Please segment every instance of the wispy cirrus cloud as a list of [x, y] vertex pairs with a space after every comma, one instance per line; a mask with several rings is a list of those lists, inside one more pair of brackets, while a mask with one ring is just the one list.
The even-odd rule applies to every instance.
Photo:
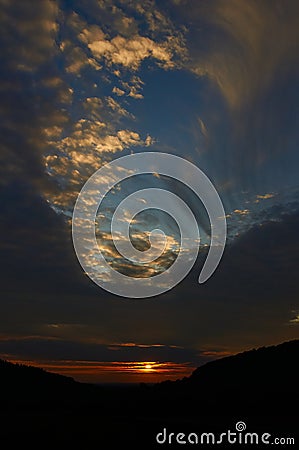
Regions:
[[[199, 152], [199, 160], [218, 181], [218, 187], [230, 184], [230, 188], [226, 190], [226, 196], [231, 203], [240, 203], [240, 191], [270, 192], [296, 185], [298, 178], [295, 167], [299, 167], [296, 149], [298, 145], [297, 121], [298, 85], [298, 55], [299, 35], [297, 23], [298, 11], [298, 3], [294, 1], [286, 2], [260, 0], [207, 1], [184, 0], [172, 2], [177, 15], [188, 27], [186, 34], [186, 45], [189, 55], [183, 66], [198, 78], [206, 87], [208, 95], [204, 94], [200, 98], [205, 105], [200, 116], [209, 133], [209, 139], [201, 139], [202, 127], [200, 121], [196, 129]], [[218, 108], [210, 108], [210, 103], [206, 100], [208, 96], [213, 97], [218, 104]], [[288, 166], [286, 177], [282, 168]], [[239, 204], [233, 209], [241, 209]]]
[[295, 49], [298, 44], [299, 36], [297, 22], [298, 6], [297, 1], [282, 5], [277, 1], [270, 3], [262, 1], [231, 0], [233, 1], [218, 0], [211, 2], [199, 2], [190, 0], [188, 9], [186, 1], [179, 2], [180, 11], [192, 21], [194, 26], [197, 22], [198, 26], [191, 29], [194, 38], [189, 41], [190, 58], [188, 62], [189, 69], [200, 76], [206, 75], [217, 83], [230, 106], [234, 109], [244, 106], [258, 95], [270, 84], [283, 66], [286, 71], [299, 56]]

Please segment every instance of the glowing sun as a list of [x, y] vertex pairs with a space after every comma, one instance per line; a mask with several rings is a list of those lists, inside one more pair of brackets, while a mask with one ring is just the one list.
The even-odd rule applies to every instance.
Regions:
[[149, 370], [152, 369], [152, 365], [148, 364], [147, 363], [144, 367], [144, 368]]

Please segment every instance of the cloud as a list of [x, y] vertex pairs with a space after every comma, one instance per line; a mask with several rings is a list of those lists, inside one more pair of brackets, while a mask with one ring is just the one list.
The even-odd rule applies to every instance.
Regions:
[[[133, 361], [161, 361], [170, 360], [177, 363], [189, 361], [195, 361], [199, 352], [193, 349], [185, 349], [175, 346], [159, 344], [159, 345], [154, 344], [120, 345], [107, 342], [102, 344], [94, 342], [66, 339], [37, 336], [27, 337], [10, 338], [6, 336], [0, 339], [0, 354], [9, 353], [15, 357], [21, 357], [26, 358], [44, 360], [42, 359], [69, 360], [77, 360], [83, 363], [87, 360], [96, 362], [103, 361], [109, 362], [118, 361], [128, 362]], [[45, 358], [44, 348], [47, 348], [47, 357]]]
[[[46, 1], [38, 3], [35, 8], [25, 2], [12, 1], [3, 5], [1, 21], [1, 43], [2, 53], [0, 90], [1, 94], [1, 134], [3, 138], [1, 144], [1, 164], [3, 172], [1, 178], [1, 183], [8, 183], [15, 178], [31, 178], [31, 183], [41, 184], [48, 184], [43, 175], [43, 171], [41, 155], [46, 148], [44, 137], [44, 129], [49, 134], [58, 134], [68, 119], [66, 112], [64, 108], [70, 101], [72, 94], [56, 68], [52, 63], [59, 51], [54, 41], [58, 30], [58, 22], [59, 10], [56, 2]], [[11, 33], [11, 27], [15, 29], [17, 33]]]
[[189, 42], [189, 50], [190, 58], [188, 64], [191, 71], [200, 76], [206, 75], [216, 82], [231, 108], [238, 109], [245, 105], [267, 88], [281, 68], [285, 71], [299, 57], [295, 49], [298, 43], [299, 35], [296, 17], [298, 13], [298, 3], [293, 1], [285, 3], [260, 1], [233, 0], [229, 2], [222, 0], [218, 0], [211, 2], [190, 1], [187, 6], [186, 2], [181, 2], [178, 6], [180, 13], [191, 21], [193, 25]]
[[61, 139], [60, 130], [52, 127], [45, 130], [47, 141], [47, 149], [43, 157], [46, 173], [60, 186], [60, 192], [45, 191], [45, 195], [57, 208], [71, 210], [81, 187], [87, 179], [116, 153], [132, 147], [149, 146], [155, 141], [149, 134], [144, 140], [138, 132], [121, 126], [124, 119], [135, 120], [134, 116], [112, 97], [87, 97], [77, 105], [83, 117], [69, 125], [67, 135]]
[[[20, 70], [26, 72], [33, 72], [43, 64], [55, 51], [53, 39], [56, 34], [58, 27], [57, 21], [59, 9], [57, 3], [50, 0], [46, 0], [41, 3], [34, 9], [28, 8], [28, 4], [22, 2], [22, 4], [13, 0], [2, 5], [2, 15], [1, 19], [2, 25], [2, 37], [6, 42], [6, 47], [3, 47], [4, 55], [10, 59], [10, 66], [16, 70]], [[11, 25], [18, 31], [17, 36], [11, 33]]]
[[207, 139], [208, 137], [208, 131], [206, 126], [202, 119], [199, 117], [197, 117], [198, 124], [201, 132], [203, 136]]
[[[134, 116], [128, 109], [129, 99], [141, 99], [143, 82], [135, 72], [140, 63], [146, 58], [151, 58], [165, 67], [174, 64], [173, 58], [179, 50], [178, 39], [174, 42], [174, 29], [170, 21], [163, 18], [156, 9], [152, 15], [161, 25], [159, 30], [151, 25], [143, 35], [139, 28], [149, 14], [139, 8], [138, 18], [129, 17], [128, 12], [133, 5], [111, 8], [109, 2], [90, 4], [96, 24], [86, 19], [86, 15], [77, 13], [68, 9], [59, 8], [58, 4], [49, 0], [39, 3], [33, 14], [27, 4], [22, 3], [22, 7], [15, 1], [5, 4], [2, 22], [3, 49], [10, 49], [4, 54], [2, 88], [3, 100], [1, 105], [3, 134], [8, 138], [2, 142], [3, 173], [2, 184], [14, 177], [29, 177], [38, 184], [46, 199], [53, 201], [57, 207], [71, 206], [78, 192], [78, 188], [94, 170], [110, 159], [112, 154], [136, 146], [151, 146], [154, 140], [147, 131], [143, 140], [139, 129], [129, 125], [129, 120], [134, 121]], [[108, 46], [105, 62], [119, 59], [121, 67], [131, 69], [126, 76], [118, 75], [120, 84], [111, 88], [111, 94], [127, 98], [118, 100], [108, 93], [104, 96], [97, 90], [99, 79], [108, 86], [111, 74], [97, 62], [91, 48], [95, 42]], [[8, 31], [12, 21], [21, 35], [22, 46]], [[105, 25], [106, 18], [111, 24], [110, 32]]]
[[149, 135], [148, 135], [145, 140], [145, 146], [147, 147], [153, 145], [155, 143], [155, 139]]
[[130, 117], [134, 118], [134, 116], [126, 110], [123, 108], [121, 106], [116, 100], [111, 97], [108, 97], [106, 98], [107, 104], [113, 111], [117, 112], [118, 115], [122, 117]]
[[136, 99], [142, 99], [145, 97], [141, 94], [142, 88], [144, 84], [140, 77], [136, 75], [132, 75], [129, 81], [121, 81], [122, 88], [123, 87], [126, 91], [128, 96], [133, 98]]
[[293, 311], [293, 313], [296, 313], [296, 315], [292, 317], [289, 321], [289, 323], [294, 324], [294, 325], [299, 324], [299, 313], [298, 315], [297, 311]]
[[125, 67], [137, 70], [144, 59], [151, 57], [159, 61], [163, 68], [168, 68], [175, 67], [172, 58], [171, 47], [167, 44], [158, 44], [149, 38], [138, 35], [132, 38], [128, 39], [121, 36], [117, 36], [110, 41], [105, 39], [99, 40], [95, 40], [87, 45], [95, 57], [100, 60], [103, 58], [109, 63], [122, 65]]
[[257, 201], [266, 199], [270, 199], [276, 196], [274, 195], [276, 194], [271, 193], [267, 193], [265, 194], [260, 194], [256, 196], [257, 200]]
[[65, 54], [66, 68], [66, 72], [72, 74], [79, 74], [83, 68], [90, 67], [94, 68], [96, 70], [100, 70], [102, 69], [101, 65], [96, 62], [94, 58], [88, 57], [84, 51], [79, 47], [75, 47], [71, 45], [68, 47], [65, 43], [61, 48]]
[[[7, 237], [1, 242], [1, 286], [3, 298], [1, 305], [1, 329], [3, 333], [6, 329], [5, 320], [11, 314], [7, 312], [17, 299], [28, 298], [28, 316], [22, 326], [19, 318], [24, 312], [24, 308], [20, 306], [17, 312], [12, 310], [12, 323], [15, 319], [16, 327], [21, 333], [24, 328], [29, 329], [35, 320], [29, 312], [33, 306], [30, 299], [37, 294], [40, 299], [45, 295], [51, 295], [50, 292], [56, 289], [61, 292], [65, 289], [70, 292], [75, 284], [79, 290], [79, 285], [84, 281], [74, 256], [70, 237], [65, 220], [54, 212], [36, 191], [35, 187], [28, 181], [21, 180], [7, 185], [1, 192], [1, 221], [0, 234]], [[10, 304], [9, 298], [16, 296], [14, 301]], [[71, 279], [76, 272], [77, 281]]]
[[109, 375], [110, 382], [115, 378], [119, 383], [119, 376], [128, 382], [135, 381], [138, 375], [143, 382], [142, 377], [149, 381], [146, 375], [150, 374], [154, 377], [153, 381], [160, 381], [164, 379], [176, 379], [188, 375], [198, 366], [214, 358], [214, 354], [206, 354], [191, 348], [185, 349], [173, 345], [122, 343], [118, 344], [110, 343], [80, 342], [79, 340], [59, 339], [39, 336], [15, 337], [1, 336], [0, 341], [0, 357], [16, 362], [41, 367], [49, 371], [56, 372], [72, 376], [79, 380], [99, 382], [102, 380], [106, 382]]
[[125, 91], [122, 90], [115, 86], [114, 85], [112, 92], [119, 96], [121, 96], [125, 94]]
[[[49, 141], [49, 145], [52, 144], [53, 150], [44, 156], [44, 162], [46, 170], [50, 176], [60, 184], [63, 194], [51, 193], [46, 197], [56, 205], [62, 208], [72, 209], [74, 201], [78, 193], [84, 182], [90, 176], [113, 154], [134, 146], [148, 145], [148, 141], [144, 142], [138, 133], [128, 129], [110, 130], [112, 126], [98, 120], [81, 119], [74, 124], [72, 133], [68, 136], [60, 140]], [[119, 108], [117, 112], [119, 115]]]
[[248, 209], [240, 210], [241, 209], [236, 209], [235, 208], [234, 213], [241, 215], [248, 215], [250, 212]]
[[[69, 235], [61, 216], [57, 215], [37, 196], [23, 186], [14, 185], [14, 197], [11, 186], [2, 198], [1, 219], [1, 235], [6, 236], [1, 245], [2, 262], [1, 281], [3, 301], [0, 306], [1, 333], [23, 336], [41, 336], [58, 339], [56, 344], [45, 344], [45, 339], [38, 344], [8, 343], [2, 345], [2, 352], [25, 356], [29, 359], [46, 357], [55, 359], [62, 358], [78, 360], [104, 357], [104, 353], [96, 353], [96, 346], [91, 348], [86, 344], [81, 348], [77, 341], [96, 342], [105, 345], [134, 342], [141, 353], [125, 353], [140, 360], [141, 355], [152, 360], [154, 353], [144, 353], [143, 345], [164, 344], [164, 350], [155, 354], [158, 359], [165, 353], [169, 360], [178, 360], [179, 353], [169, 353], [167, 346], [187, 347], [187, 353], [182, 350], [182, 361], [192, 361], [193, 356], [188, 353], [188, 348], [202, 348], [206, 351], [217, 348], [220, 341], [226, 351], [235, 351], [257, 345], [277, 342], [294, 337], [297, 328], [292, 324], [286, 325], [298, 309], [298, 287], [296, 282], [298, 235], [298, 214], [285, 215], [281, 222], [269, 222], [255, 228], [242, 236], [226, 250], [222, 263], [210, 282], [199, 287], [197, 281], [199, 271], [198, 267], [177, 287], [154, 302], [145, 300], [140, 302], [115, 298], [94, 286], [82, 272], [73, 253]], [[64, 340], [77, 342], [63, 345]], [[126, 355], [120, 350], [119, 360]], [[153, 340], [153, 326], [155, 331]]]
[[[112, 269], [131, 277], [141, 278], [145, 278], [157, 275], [168, 269], [174, 262], [177, 257], [179, 251], [180, 245], [179, 241], [173, 236], [169, 234], [166, 237], [166, 244], [164, 249], [164, 240], [156, 242], [152, 249], [158, 256], [154, 260], [147, 263], [135, 263], [127, 259], [118, 252], [114, 242], [110, 233], [101, 230], [97, 232], [97, 238], [98, 244], [102, 253]], [[150, 249], [149, 241], [150, 233], [144, 230], [142, 225], [134, 223], [131, 233], [131, 240], [134, 247], [141, 252]], [[98, 267], [100, 273], [102, 269], [101, 277], [110, 280], [110, 275], [105, 268]], [[116, 240], [126, 243], [126, 237], [120, 233]], [[124, 217], [123, 222], [126, 223], [128, 218]], [[107, 216], [107, 210], [104, 215]]]
[[[180, 60], [185, 54], [185, 46], [182, 32], [173, 24], [169, 18], [158, 9], [155, 2], [151, 0], [147, 0], [142, 6], [140, 3], [123, 2], [122, 7], [111, 5], [109, 1], [99, 5], [99, 12], [98, 17], [103, 19], [102, 26], [94, 24], [88, 24], [76, 15], [72, 16], [71, 20], [80, 40], [91, 52], [94, 58], [100, 61], [104, 60], [108, 64], [118, 65], [136, 71], [143, 60], [150, 58], [154, 59], [160, 67], [167, 69], [176, 67]], [[110, 29], [108, 34], [104, 18], [108, 14], [109, 6], [111, 12], [109, 17]], [[132, 11], [137, 17], [132, 16]], [[141, 28], [143, 31], [141, 35]]]
[[203, 139], [194, 124], [195, 145], [198, 153], [196, 162], [206, 168], [206, 172], [211, 174], [218, 188], [230, 182], [230, 186], [225, 193], [225, 197], [231, 210], [240, 209], [241, 191], [250, 191], [255, 195], [265, 192], [279, 192], [283, 189], [297, 184], [298, 176], [297, 170], [298, 164], [298, 133], [296, 106], [298, 102], [298, 50], [299, 34], [296, 19], [298, 15], [298, 3], [294, 1], [287, 2], [256, 0], [249, 2], [241, 0], [225, 1], [226, 0], [204, 1], [189, 0], [172, 3], [173, 15], [177, 21], [186, 25], [186, 45], [189, 57], [181, 64], [190, 74], [194, 74], [198, 80], [198, 91], [197, 111], [190, 113], [190, 122], [199, 115], [209, 133], [209, 139]]

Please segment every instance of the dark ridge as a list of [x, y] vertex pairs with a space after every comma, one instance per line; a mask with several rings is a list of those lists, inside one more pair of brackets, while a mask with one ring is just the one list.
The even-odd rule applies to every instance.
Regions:
[[[271, 414], [281, 408], [287, 408], [290, 403], [299, 400], [297, 385], [299, 378], [299, 340], [293, 340], [275, 346], [263, 347], [255, 349], [209, 362], [195, 370], [190, 377], [175, 381], [166, 381], [155, 386], [157, 390], [168, 395], [170, 399], [175, 391], [177, 401], [187, 399], [191, 402], [191, 397], [197, 399], [206, 412], [214, 410], [217, 404], [217, 411], [228, 412], [237, 407], [252, 413], [257, 409], [261, 412]], [[198, 411], [197, 405], [193, 408]]]
[[53, 406], [59, 407], [77, 402], [92, 401], [91, 393], [97, 388], [95, 386], [76, 382], [73, 378], [55, 373], [49, 372], [43, 369], [27, 365], [9, 362], [4, 360], [0, 360], [0, 411], [4, 409], [13, 409], [17, 406], [23, 407], [40, 407], [53, 408]]
[[61, 375], [56, 373], [48, 372], [44, 369], [23, 364], [15, 363], [0, 359], [0, 367], [1, 383], [18, 381], [19, 382], [33, 384], [37, 381], [60, 383], [67, 384], [71, 383], [75, 383], [74, 379], [70, 377]]
[[212, 361], [196, 369], [189, 378], [189, 383], [214, 383], [219, 386], [236, 387], [243, 387], [245, 382], [248, 386], [257, 387], [265, 389], [282, 386], [285, 388], [289, 383], [295, 383], [299, 378], [299, 340], [292, 340], [275, 346], [263, 347]]

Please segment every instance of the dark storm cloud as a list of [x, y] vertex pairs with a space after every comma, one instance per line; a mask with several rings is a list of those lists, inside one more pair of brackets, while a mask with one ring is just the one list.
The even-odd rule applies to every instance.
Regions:
[[84, 281], [84, 276], [76, 262], [71, 244], [70, 233], [63, 218], [50, 209], [44, 198], [46, 192], [54, 192], [57, 188], [45, 173], [43, 157], [49, 146], [48, 141], [61, 133], [68, 121], [68, 115], [65, 108], [71, 100], [71, 91], [59, 73], [57, 57], [59, 53], [56, 41], [60, 17], [58, 3], [50, 0], [44, 0], [33, 4], [29, 1], [1, 1], [1, 26], [0, 41], [2, 52], [0, 77], [1, 153], [1, 211], [1, 286], [2, 290], [1, 313], [1, 329], [6, 330], [11, 328], [26, 333], [35, 321], [39, 321], [49, 310], [42, 311], [42, 295], [51, 293], [49, 302], [55, 299], [55, 293], [78, 292], [78, 287], [73, 287], [77, 278]]
[[[73, 283], [70, 283], [78, 266], [76, 262], [71, 243], [71, 236], [64, 219], [53, 211], [46, 202], [35, 190], [30, 183], [20, 182], [12, 183], [3, 188], [1, 192], [0, 230], [2, 238], [1, 247], [1, 271], [3, 276], [2, 291], [16, 290], [20, 292], [27, 290], [34, 291], [49, 291], [61, 288], [65, 291], [72, 288]], [[77, 275], [81, 274], [78, 269]], [[69, 283], [65, 282], [68, 278]]]
[[[278, 223], [271, 220], [243, 235], [227, 248], [220, 266], [211, 280], [203, 285], [198, 285], [197, 279], [200, 267], [196, 266], [190, 275], [173, 290], [156, 299], [136, 301], [111, 296], [95, 286], [81, 271], [73, 253], [69, 236], [65, 230], [62, 218], [58, 216], [38, 197], [31, 195], [29, 190], [16, 186], [10, 189], [10, 197], [2, 205], [1, 236], [7, 236], [2, 245], [2, 270], [1, 333], [7, 336], [19, 336], [22, 343], [22, 337], [34, 335], [44, 337], [36, 345], [45, 351], [53, 345], [46, 342], [48, 338], [75, 341], [88, 351], [85, 341], [104, 340], [108, 342], [140, 342], [146, 346], [155, 342], [167, 346], [183, 346], [198, 351], [202, 349], [214, 349], [221, 343], [224, 349], [235, 350], [265, 342], [270, 343], [297, 336], [298, 327], [290, 322], [298, 308], [298, 286], [296, 281], [298, 262], [298, 234], [299, 218], [298, 214], [277, 213]], [[14, 347], [6, 347], [5, 340], [2, 345], [3, 353], [12, 352]], [[190, 356], [187, 350], [185, 361]], [[61, 344], [54, 343], [55, 349]], [[65, 352], [70, 348], [68, 343]], [[130, 347], [125, 351], [130, 353]]]
[[173, 348], [168, 346], [140, 346], [132, 344], [126, 345], [105, 345], [63, 340], [50, 340], [33, 338], [27, 339], [13, 339], [0, 341], [0, 354], [6, 354], [13, 355], [17, 358], [44, 360], [42, 359], [86, 361], [104, 361], [108, 362], [117, 361], [171, 361], [179, 363], [188, 362], [199, 365], [199, 361], [204, 362], [210, 359], [209, 356], [201, 356], [199, 351], [188, 349]]
[[62, 106], [69, 101], [65, 84], [58, 76], [57, 67], [53, 63], [53, 59], [57, 52], [55, 41], [55, 35], [57, 31], [58, 9], [57, 3], [50, 0], [44, 0], [36, 3], [33, 8], [32, 2], [2, 1], [0, 6], [2, 11], [0, 43], [2, 51], [0, 92], [1, 98], [1, 165], [2, 171], [1, 180], [2, 184], [11, 180], [22, 179], [45, 187], [47, 183], [43, 174], [42, 157], [45, 146], [45, 129], [52, 130], [58, 129], [67, 122], [67, 118]]
[[299, 217], [298, 213], [286, 215], [283, 220], [279, 222], [270, 221], [262, 226], [258, 225], [243, 235], [231, 245], [227, 247], [222, 261], [218, 270], [209, 282], [197, 288], [195, 273], [199, 271], [195, 270], [193, 274], [179, 286], [176, 293], [177, 297], [183, 296], [189, 299], [187, 308], [183, 308], [183, 304], [178, 303], [177, 307], [180, 312], [174, 319], [174, 328], [179, 330], [186, 340], [185, 345], [191, 339], [208, 342], [212, 345], [221, 339], [222, 344], [232, 348], [238, 347], [238, 342], [248, 346], [258, 345], [259, 341], [271, 343], [298, 336], [299, 329], [290, 326], [292, 311], [297, 311], [298, 299], [298, 285], [297, 281], [298, 253], [299, 242], [298, 235]]

